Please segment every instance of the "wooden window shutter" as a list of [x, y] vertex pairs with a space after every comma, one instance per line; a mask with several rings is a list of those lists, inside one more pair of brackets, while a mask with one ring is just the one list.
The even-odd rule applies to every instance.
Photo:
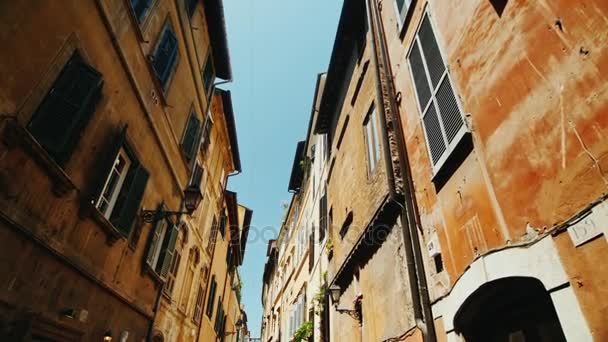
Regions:
[[157, 265], [157, 270], [160, 264], [160, 269], [159, 274], [162, 278], [166, 278], [171, 264], [179, 231], [179, 227], [175, 224], [171, 224], [169, 230], [165, 235], [165, 242], [167, 242], [163, 244], [163, 250], [161, 250], [161, 256], [159, 259], [159, 265]]
[[321, 198], [320, 200], [319, 217], [320, 226], [319, 237], [319, 241], [323, 241], [325, 237], [326, 232], [327, 228], [327, 198], [325, 193]]
[[129, 171], [128, 180], [123, 186], [120, 193], [110, 219], [110, 221], [123, 235], [128, 236], [135, 220], [136, 219], [149, 177], [149, 172], [140, 164]]
[[163, 88], [165, 87], [170, 75], [172, 67], [176, 61], [177, 58], [178, 48], [177, 38], [172, 30], [169, 26], [166, 26], [162, 34], [160, 41], [153, 57], [153, 67], [158, 78]]
[[192, 180], [192, 185], [196, 186], [200, 188], [202, 184], [202, 181], [204, 173], [204, 169], [201, 165], [197, 163], [194, 170]]
[[110, 174], [115, 161], [121, 149], [126, 141], [127, 128], [126, 124], [123, 128], [113, 134], [106, 145], [105, 153], [102, 152], [102, 157], [97, 168], [99, 171], [95, 176], [97, 177], [92, 184], [90, 194], [90, 201], [93, 206], [101, 195], [108, 176]]
[[217, 283], [216, 285], [215, 275], [212, 276], [212, 277], [209, 294], [207, 304], [207, 308], [206, 313], [209, 318], [211, 318], [212, 317], [215, 298], [216, 289]]
[[215, 71], [212, 58], [211, 52], [209, 52], [203, 72], [203, 78], [205, 95], [208, 97], [210, 96], [211, 90], [215, 76]]
[[102, 75], [96, 70], [82, 62], [76, 53], [64, 67], [60, 74], [36, 111], [28, 125], [28, 129], [41, 145], [58, 164], [63, 165], [69, 159], [79, 140], [83, 130], [91, 117], [100, 98], [103, 81]]
[[157, 218], [155, 221], [154, 229], [150, 238], [150, 244], [149, 242], [146, 258], [146, 263], [151, 269], [155, 269], [154, 260], [154, 256], [159, 244], [162, 243], [161, 228], [162, 224], [167, 221], [162, 218], [164, 215], [164, 213], [167, 209], [164, 204], [161, 204], [158, 209], [157, 214]]
[[190, 116], [185, 130], [183, 139], [182, 144], [182, 148], [187, 159], [191, 160], [195, 154], [195, 150], [197, 139], [199, 136], [201, 128], [200, 127], [200, 121], [196, 115], [197, 114], [193, 111]]
[[314, 230], [315, 232], [315, 228], [313, 225], [309, 239], [309, 272], [310, 270], [311, 272], [314, 267], [315, 259], [315, 237]]
[[213, 121], [212, 123], [211, 118], [208, 114], [206, 117], [203, 125], [201, 151], [205, 154], [211, 141], [211, 132], [213, 125]]

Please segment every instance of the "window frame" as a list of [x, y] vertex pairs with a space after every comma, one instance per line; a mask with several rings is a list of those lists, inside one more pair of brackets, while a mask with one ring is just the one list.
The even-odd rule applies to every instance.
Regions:
[[[106, 177], [101, 193], [96, 201], [95, 206], [105, 218], [109, 220], [113, 212], [117, 199], [125, 184], [124, 183], [134, 163], [123, 145], [121, 146], [109, 174]], [[117, 162], [122, 156], [125, 161], [125, 165], [123, 168], [122, 173], [119, 173], [118, 179], [115, 184], [109, 199], [105, 198], [104, 195], [108, 187], [116, 169]], [[104, 198], [107, 203], [107, 207], [103, 211], [100, 207]]]
[[[217, 77], [216, 69], [213, 60], [213, 50], [209, 47], [205, 63], [201, 71], [201, 78], [203, 83], [203, 87], [205, 94], [204, 93], [209, 108], [211, 100], [214, 90], [215, 86], [214, 88], [215, 81]], [[211, 68], [211, 73], [209, 81], [208, 80], [209, 84], [206, 84], [206, 76], [207, 68], [210, 64]]]
[[368, 178], [372, 178], [376, 172], [381, 167], [382, 153], [382, 147], [380, 141], [381, 139], [379, 130], [378, 113], [375, 103], [372, 103], [368, 110], [363, 123], [363, 130], [366, 149], [367, 161]]
[[[177, 71], [180, 60], [180, 41], [173, 24], [169, 16], [167, 16], [156, 39], [156, 42], [154, 48], [149, 56], [150, 64], [156, 81], [161, 89], [164, 96], [167, 94], [173, 79]], [[175, 50], [175, 57], [172, 64], [166, 68], [170, 69], [164, 82], [156, 69], [154, 65], [154, 61], [161, 45], [166, 31], [168, 31], [169, 29], [175, 38], [176, 43]]]
[[407, 18], [408, 14], [413, 6], [416, 2], [416, 0], [402, 0], [404, 1], [404, 5], [406, 8], [404, 14], [404, 9], [400, 10], [397, 4], [398, 0], [394, 0], [393, 3], [393, 7], [395, 11], [396, 16], [399, 30], [403, 29], [404, 26]]
[[[422, 132], [425, 140], [427, 152], [431, 166], [433, 178], [438, 175], [440, 171], [457, 148], [463, 139], [470, 131], [465, 118], [462, 104], [458, 96], [459, 92], [451, 76], [451, 71], [446, 56], [441, 39], [427, 4], [427, 6], [423, 11], [417, 26], [410, 45], [405, 55], [405, 61], [407, 65], [410, 76], [410, 80], [415, 96], [416, 107], [418, 108]], [[448, 142], [441, 112], [436, 110], [440, 108], [436, 96], [443, 82], [447, 80], [450, 84], [463, 124], [450, 143]], [[432, 82], [419, 35], [423, 22], [427, 17], [441, 58], [444, 65], [444, 72], [435, 87]], [[446, 149], [438, 160], [434, 162], [424, 120], [425, 116], [431, 105], [435, 107], [437, 117]], [[420, 103], [418, 91], [414, 77], [414, 71], [410, 62], [410, 57], [414, 48], [417, 44], [420, 53], [420, 57], [424, 68], [424, 76], [431, 95], [423, 109]]]

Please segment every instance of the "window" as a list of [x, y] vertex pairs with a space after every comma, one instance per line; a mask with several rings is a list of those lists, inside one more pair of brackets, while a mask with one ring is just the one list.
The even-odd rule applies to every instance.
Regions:
[[440, 253], [439, 253], [434, 256], [433, 257], [435, 268], [437, 273], [438, 273], [442, 272], [444, 268], [443, 265], [442, 257]]
[[211, 319], [213, 312], [215, 297], [216, 292], [217, 288], [217, 284], [215, 279], [215, 275], [212, 275], [212, 279], [211, 280], [209, 293], [206, 312], [207, 316]]
[[196, 9], [196, 6], [199, 1], [200, 0], [185, 0], [187, 12], [189, 17], [192, 18], [193, 15]]
[[190, 293], [194, 276], [195, 271], [195, 267], [196, 251], [192, 248], [189, 253], [186, 274], [184, 281], [181, 295], [180, 308], [182, 312], [187, 313], [190, 296]]
[[198, 289], [193, 319], [197, 323], [201, 321], [203, 309], [204, 291], [203, 284], [203, 280], [202, 278]]
[[369, 175], [372, 176], [377, 167], [381, 158], [380, 135], [378, 131], [378, 122], [377, 113], [373, 104], [370, 109], [364, 122], [364, 130], [367, 149], [368, 155], [368, 165]]
[[362, 70], [357, 82], [351, 101], [351, 105], [355, 105], [358, 95], [360, 91], [367, 71], [369, 66], [370, 61], [369, 60], [365, 62], [365, 63]]
[[92, 202], [102, 215], [124, 236], [129, 236], [136, 218], [149, 176], [148, 171], [140, 164], [135, 155], [131, 150], [126, 142], [126, 125], [112, 140], [105, 159], [101, 159], [103, 163], [99, 165], [100, 175], [95, 186]]
[[214, 328], [215, 331], [217, 335], [222, 337], [223, 340], [223, 334], [222, 334], [225, 321], [226, 318], [223, 306], [222, 297], [220, 296], [218, 301], [218, 305], [215, 319]]
[[410, 67], [412, 72], [412, 76], [422, 116], [422, 122], [432, 163], [434, 174], [438, 171], [466, 133], [466, 128], [449, 76], [448, 71], [440, 52], [428, 14], [425, 14], [408, 57]]
[[346, 130], [347, 129], [350, 117], [351, 116], [347, 115], [341, 129], [337, 143], [336, 149], [339, 150], [345, 134]]
[[202, 74], [205, 96], [210, 99], [215, 78], [215, 71], [211, 51], [209, 51], [204, 69]]
[[204, 174], [204, 169], [199, 162], [197, 162], [193, 173], [192, 180], [191, 184], [196, 187], [200, 188], [201, 187]]
[[[174, 252], [170, 268], [167, 276], [167, 280], [165, 284], [164, 290], [167, 295], [171, 296], [174, 288], [181, 260], [180, 248], [176, 248]], [[176, 245], [180, 245], [182, 243], [178, 242]]]
[[203, 125], [202, 134], [201, 152], [204, 154], [206, 153], [211, 142], [211, 132], [213, 125], [213, 123], [211, 119], [211, 117], [208, 112], [207, 114]]
[[154, 53], [152, 57], [152, 64], [155, 74], [161, 85], [163, 91], [167, 91], [168, 84], [174, 70], [175, 70], [179, 56], [177, 37], [168, 21], [165, 25]]
[[350, 211], [347, 216], [341, 228], [339, 233], [341, 238], [343, 239], [347, 233], [349, 229], [352, 224], [353, 220], [353, 215], [352, 211]]
[[146, 262], [147, 266], [161, 277], [161, 278], [166, 279], [172, 262], [177, 238], [179, 230], [178, 226], [174, 224], [168, 219], [162, 219], [162, 212], [167, 210], [162, 204], [159, 213], [159, 218], [155, 223], [146, 258]]
[[197, 116], [195, 111], [192, 109], [189, 119], [185, 128], [182, 140], [182, 150], [187, 160], [191, 160], [195, 156], [195, 152], [198, 138], [202, 129], [200, 120]]
[[76, 52], [64, 67], [37, 109], [28, 125], [28, 130], [38, 142], [59, 165], [64, 165], [70, 158], [80, 138], [82, 131], [90, 119], [101, 96], [103, 82], [102, 75], [97, 71], [83, 62]]
[[139, 23], [142, 23], [151, 5], [152, 1], [153, 0], [130, 0], [131, 6], [134, 13]]
[[212, 226], [208, 243], [207, 248], [206, 248], [210, 256], [211, 255], [212, 255], [214, 251], [215, 244], [217, 237], [217, 233], [219, 229], [217, 219], [215, 216], [213, 219]]
[[325, 237], [327, 229], [327, 196], [325, 192], [324, 193], [320, 200], [319, 209], [319, 220], [320, 224], [319, 229], [319, 242], [323, 241]]
[[225, 212], [225, 211], [221, 214], [219, 226], [219, 231], [223, 239], [225, 236], [225, 231], [227, 223], [227, 216]]
[[400, 25], [403, 25], [407, 16], [408, 10], [410, 7], [412, 0], [395, 0], [395, 6], [399, 17], [399, 21]]

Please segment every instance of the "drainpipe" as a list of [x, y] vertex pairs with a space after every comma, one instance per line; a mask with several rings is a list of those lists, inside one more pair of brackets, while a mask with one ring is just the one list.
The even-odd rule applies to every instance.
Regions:
[[[376, 68], [377, 86], [377, 92], [384, 110], [386, 109], [384, 101], [386, 98], [393, 128], [396, 138], [398, 159], [404, 182], [404, 206], [394, 195], [392, 200], [402, 208], [400, 217], [404, 242], [404, 248], [406, 256], [407, 269], [416, 322], [422, 333], [425, 341], [432, 342], [436, 341], [436, 337], [426, 278], [418, 234], [417, 225], [420, 221], [417, 205], [414, 197], [413, 184], [409, 162], [399, 114], [399, 108], [392, 94], [396, 94], [395, 87], [392, 76], [392, 71], [382, 16], [377, 2], [373, 0], [367, 0], [367, 6], [370, 17], [373, 45], [374, 51], [373, 55]], [[384, 132], [383, 139], [387, 140], [388, 135], [385, 117], [381, 114], [381, 126]], [[386, 94], [383, 93], [382, 84], [386, 85]]]

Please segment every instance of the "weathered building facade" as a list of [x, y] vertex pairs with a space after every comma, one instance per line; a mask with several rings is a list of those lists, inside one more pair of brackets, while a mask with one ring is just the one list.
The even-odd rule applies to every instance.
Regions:
[[[496, 340], [539, 341], [604, 341], [608, 332], [603, 321], [606, 271], [600, 261], [606, 258], [606, 186], [605, 165], [608, 98], [606, 91], [608, 8], [603, 1], [530, 2], [482, 0], [469, 2], [360, 0], [344, 3], [319, 111], [315, 114], [314, 133], [327, 134], [329, 145], [328, 171], [324, 180], [327, 209], [320, 210], [330, 240], [326, 295], [332, 298], [328, 324], [315, 339], [337, 341], [483, 341]], [[273, 283], [281, 289], [298, 288], [299, 279], [283, 275], [283, 264], [289, 260], [289, 249], [280, 247], [288, 230], [284, 224], [277, 241], [269, 245], [269, 258], [264, 276], [264, 304], [263, 341], [285, 339], [285, 317], [275, 326], [272, 320], [284, 314], [286, 298], [277, 301]]]
[[[1, 40], [4, 48], [0, 56], [0, 134], [0, 226], [2, 257], [0, 263], [0, 336], [2, 340], [27, 340], [94, 341], [109, 337], [119, 340], [140, 341], [151, 337], [156, 341], [197, 340], [202, 322], [201, 316], [209, 269], [214, 256], [205, 249], [211, 237], [213, 219], [221, 212], [228, 175], [241, 171], [230, 92], [215, 89], [215, 79], [232, 80], [221, 1], [115, 1], [93, 0], [73, 2], [40, 2], [33, 13], [25, 0], [0, 4]], [[252, 212], [248, 210], [240, 222], [233, 221], [245, 238]], [[240, 247], [241, 261], [245, 244], [234, 238]]]
[[461, 3], [442, 1], [397, 2], [396, 10], [383, 8], [380, 16], [396, 92], [394, 96], [400, 100], [399, 109], [419, 214], [421, 234], [428, 252], [427, 268], [435, 319], [449, 341], [505, 339], [555, 341], [601, 341], [607, 338], [604, 303], [606, 270], [596, 263], [607, 256], [605, 205], [606, 186], [604, 168], [608, 144], [605, 138], [608, 98], [606, 91], [608, 7], [605, 1], [558, 1], [554, 2], [476, 1]]

